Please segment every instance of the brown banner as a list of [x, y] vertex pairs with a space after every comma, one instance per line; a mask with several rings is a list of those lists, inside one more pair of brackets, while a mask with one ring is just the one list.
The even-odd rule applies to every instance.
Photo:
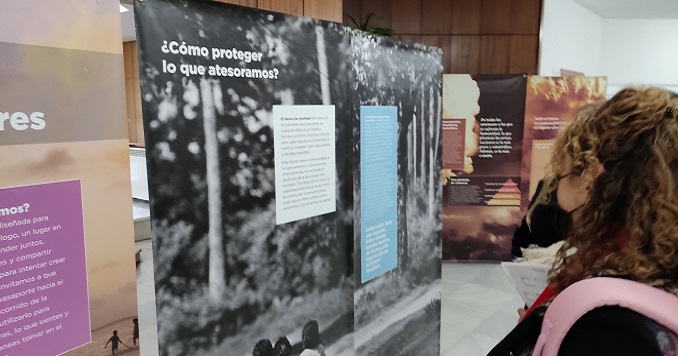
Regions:
[[538, 183], [544, 176], [546, 166], [550, 158], [553, 141], [562, 124], [569, 122], [573, 113], [579, 108], [595, 101], [605, 99], [606, 87], [606, 79], [602, 77], [553, 77], [529, 76], [527, 85], [525, 105], [525, 119], [523, 139], [523, 150], [521, 180], [521, 189], [525, 192], [522, 197], [521, 207], [524, 214], [536, 188]]
[[[443, 260], [499, 260], [510, 258], [510, 240], [517, 221], [521, 196], [520, 183], [524, 105], [526, 79], [525, 75], [488, 75], [472, 77], [468, 75], [445, 75], [443, 91], [443, 144], [444, 162], [455, 162], [443, 166]], [[459, 148], [459, 140], [464, 142], [463, 157]], [[463, 166], [459, 163], [463, 158]]]

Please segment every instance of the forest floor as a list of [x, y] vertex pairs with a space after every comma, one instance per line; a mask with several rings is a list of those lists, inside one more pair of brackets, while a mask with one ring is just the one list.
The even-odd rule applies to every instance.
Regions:
[[244, 327], [238, 334], [226, 339], [216, 347], [210, 350], [199, 350], [200, 355], [206, 356], [239, 355], [249, 356], [258, 340], [267, 338], [274, 344], [279, 337], [286, 336], [293, 346], [293, 354], [301, 353], [300, 345], [303, 327], [308, 320], [315, 320], [320, 324], [321, 338], [327, 347], [344, 339], [348, 332], [352, 331], [353, 319], [351, 307], [350, 296], [346, 294], [346, 290], [334, 289], [319, 294], [315, 293], [272, 308], [263, 314], [252, 324]]
[[355, 347], [358, 349], [397, 323], [424, 310], [425, 306], [433, 300], [440, 298], [441, 287], [440, 280], [426, 285], [420, 286], [411, 293], [408, 297], [404, 298], [393, 305], [386, 311], [381, 313], [378, 317], [356, 331], [355, 340]]
[[424, 309], [421, 309], [403, 319], [402, 319], [391, 325], [381, 333], [374, 337], [357, 349], [357, 354], [364, 356], [379, 356], [383, 355], [412, 356], [440, 356], [440, 323], [435, 321], [435, 316], [428, 315]]

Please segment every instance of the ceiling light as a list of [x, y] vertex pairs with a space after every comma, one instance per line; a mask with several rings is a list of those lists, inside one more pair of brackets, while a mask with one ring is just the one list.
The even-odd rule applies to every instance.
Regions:
[[123, 13], [129, 11], [129, 9], [128, 9], [124, 6], [121, 4], [119, 6], [120, 13]]

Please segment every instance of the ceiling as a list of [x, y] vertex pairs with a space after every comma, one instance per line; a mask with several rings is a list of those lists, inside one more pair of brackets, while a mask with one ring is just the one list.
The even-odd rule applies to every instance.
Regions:
[[603, 18], [616, 19], [678, 19], [678, 0], [572, 0]]

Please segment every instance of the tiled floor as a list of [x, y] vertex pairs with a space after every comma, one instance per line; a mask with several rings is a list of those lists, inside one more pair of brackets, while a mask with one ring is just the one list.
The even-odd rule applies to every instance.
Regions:
[[[441, 348], [441, 356], [483, 356], [516, 325], [518, 317], [516, 309], [522, 306], [522, 300], [508, 280], [499, 264], [444, 264], [442, 270], [443, 282]], [[141, 356], [158, 356], [157, 340], [152, 251], [151, 239], [136, 242], [137, 247], [141, 249], [141, 262], [138, 266], [137, 273], [141, 347]]]
[[443, 282], [441, 340], [441, 356], [483, 356], [516, 325], [518, 318], [517, 309], [524, 305], [522, 300], [510, 282], [499, 264], [443, 264], [442, 274]]

